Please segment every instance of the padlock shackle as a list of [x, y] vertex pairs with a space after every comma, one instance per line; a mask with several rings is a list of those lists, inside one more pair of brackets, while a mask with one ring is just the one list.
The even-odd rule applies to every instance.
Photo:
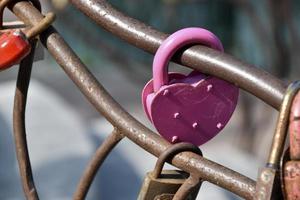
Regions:
[[205, 29], [194, 27], [182, 29], [174, 33], [167, 38], [161, 45], [158, 49], [155, 55], [153, 63], [153, 82], [154, 92], [156, 92], [164, 85], [168, 84], [168, 64], [173, 55], [180, 49], [186, 45], [197, 44], [201, 44], [223, 52], [223, 48], [222, 44], [216, 35], [209, 31]]
[[52, 12], [50, 12], [45, 15], [45, 16], [40, 22], [32, 27], [24, 31], [25, 34], [28, 39], [31, 39], [35, 37], [48, 28], [54, 22], [56, 17], [54, 13]]
[[171, 159], [178, 154], [187, 151], [192, 152], [202, 156], [202, 151], [196, 146], [190, 143], [182, 142], [183, 143], [178, 143], [171, 146], [164, 151], [159, 157], [157, 161], [154, 169], [152, 173], [152, 176], [155, 178], [159, 178], [159, 177], [161, 173], [165, 162], [166, 162]]

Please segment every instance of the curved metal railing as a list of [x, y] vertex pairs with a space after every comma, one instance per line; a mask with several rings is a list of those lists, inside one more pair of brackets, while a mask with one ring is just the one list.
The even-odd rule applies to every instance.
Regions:
[[[84, 198], [95, 175], [101, 164], [114, 146], [125, 136], [145, 150], [158, 157], [171, 145], [158, 135], [143, 125], [120, 106], [93, 75], [68, 45], [52, 25], [40, 35], [41, 42], [69, 77], [97, 110], [101, 114], [115, 127], [114, 131], [98, 149], [88, 166], [82, 178], [73, 199], [80, 199]], [[279, 109], [287, 86], [278, 79], [264, 71], [241, 61], [231, 56], [197, 44], [175, 55], [174, 61], [185, 66], [219, 77], [235, 84], [264, 101], [275, 109]], [[127, 16], [113, 8], [110, 4], [103, 0], [72, 0], [71, 2], [79, 9], [102, 27], [133, 45], [150, 53], [155, 52], [167, 35], [156, 30], [138, 21]], [[172, 160], [173, 165], [187, 172], [197, 175], [204, 181], [208, 181], [247, 199], [254, 199], [255, 193], [256, 181], [214, 162], [193, 153], [181, 153]], [[31, 199], [39, 199], [34, 186], [26, 142], [24, 118], [28, 85], [30, 78], [30, 70], [33, 59], [29, 56], [21, 63], [15, 99], [14, 116], [14, 127], [19, 167], [26, 198]], [[44, 16], [28, 1], [18, 1], [12, 3], [9, 7], [26, 25], [36, 25]]]

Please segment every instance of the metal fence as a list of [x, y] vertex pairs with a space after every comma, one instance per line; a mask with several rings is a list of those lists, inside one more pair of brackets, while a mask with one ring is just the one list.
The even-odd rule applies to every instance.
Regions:
[[[87, 167], [74, 194], [74, 199], [84, 199], [93, 180], [102, 163], [119, 141], [126, 137], [156, 157], [160, 156], [171, 144], [149, 129], [123, 109], [105, 89], [73, 51], [54, 27], [50, 27], [40, 35], [41, 42], [73, 82], [100, 114], [104, 116], [114, 127], [114, 131], [110, 134], [96, 152]], [[267, 103], [275, 109], [279, 110], [285, 94], [286, 86], [282, 81], [262, 70], [241, 61], [231, 56], [200, 45], [196, 45], [185, 50], [174, 57], [173, 61], [177, 63], [223, 79], [229, 81]], [[135, 19], [129, 17], [113, 8], [109, 3], [103, 0], [70, 0], [76, 7], [99, 25], [116, 36], [153, 55], [167, 35]], [[175, 156], [171, 163], [177, 167], [200, 178], [204, 181], [208, 181], [247, 199], [254, 199], [256, 192], [256, 181], [194, 153], [185, 152]], [[18, 76], [13, 115], [14, 135], [18, 162], [24, 191], [27, 199], [38, 199], [38, 194], [35, 188], [31, 169], [26, 140], [25, 117], [26, 99], [34, 53], [34, 49], [21, 63]], [[36, 6], [38, 1], [14, 1], [8, 7], [17, 17], [27, 25], [35, 25], [44, 17]]]

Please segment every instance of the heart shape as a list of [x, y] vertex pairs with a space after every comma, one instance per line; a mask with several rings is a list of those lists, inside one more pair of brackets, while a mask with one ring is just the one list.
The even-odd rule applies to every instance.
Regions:
[[150, 80], [143, 90], [142, 99], [145, 111], [159, 133], [166, 139], [171, 142], [189, 142], [199, 146], [208, 141], [220, 132], [225, 126], [227, 124], [233, 113], [237, 104], [239, 91], [237, 87], [232, 84], [220, 79], [193, 72], [187, 76], [176, 73], [170, 73], [169, 76], [170, 84], [162, 87], [158, 92], [154, 93], [153, 90], [153, 80]]

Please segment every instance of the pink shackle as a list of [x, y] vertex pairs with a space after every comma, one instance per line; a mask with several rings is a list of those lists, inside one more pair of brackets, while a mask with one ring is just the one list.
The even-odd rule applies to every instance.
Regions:
[[187, 45], [192, 44], [200, 44], [208, 46], [212, 48], [223, 52], [223, 48], [222, 44], [218, 38], [211, 32], [205, 29], [199, 28], [186, 28], [178, 31], [169, 36], [161, 45], [157, 51], [154, 58], [153, 65], [153, 82], [154, 92], [156, 92], [164, 85], [168, 84], [168, 64], [172, 56], [181, 48]]

